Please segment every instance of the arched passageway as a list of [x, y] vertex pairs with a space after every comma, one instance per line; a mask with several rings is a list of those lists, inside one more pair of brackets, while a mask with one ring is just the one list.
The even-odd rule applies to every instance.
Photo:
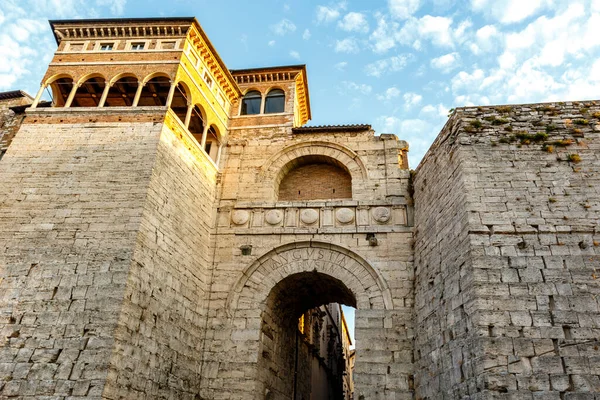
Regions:
[[[364, 394], [378, 390], [370, 388], [371, 382], [383, 378], [392, 360], [392, 350], [387, 350], [386, 334], [379, 330], [394, 312], [390, 289], [380, 273], [356, 253], [336, 245], [316, 242], [298, 242], [282, 246], [260, 257], [244, 270], [226, 300], [232, 324], [230, 352], [226, 360], [220, 364], [226, 380], [227, 371], [242, 369], [247, 371], [248, 386], [241, 389], [248, 398], [283, 400], [343, 399], [343, 370], [348, 354], [344, 354], [341, 347], [343, 333], [339, 303], [356, 307], [357, 343], [366, 343], [370, 337], [377, 337], [380, 343], [372, 349], [368, 347], [357, 348], [357, 366], [362, 369], [359, 380]], [[390, 360], [381, 362], [372, 373], [366, 360], [380, 356]]]
[[294, 274], [282, 280], [272, 289], [261, 317], [261, 352], [259, 360], [259, 378], [264, 384], [267, 391], [272, 393], [274, 399], [315, 399], [343, 400], [350, 398], [351, 392], [344, 384], [344, 377], [352, 373], [348, 367], [348, 342], [344, 337], [345, 332], [340, 303], [352, 306], [356, 306], [356, 298], [343, 282], [326, 274], [314, 271]]

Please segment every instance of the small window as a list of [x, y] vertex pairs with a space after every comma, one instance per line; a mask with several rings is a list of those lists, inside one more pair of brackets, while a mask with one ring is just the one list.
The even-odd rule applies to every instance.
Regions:
[[280, 113], [284, 112], [285, 104], [285, 94], [283, 90], [278, 89], [274, 89], [269, 92], [266, 97], [265, 106], [265, 113]]
[[100, 50], [103, 51], [112, 51], [114, 46], [114, 43], [101, 43], [100, 46]]
[[145, 43], [141, 42], [137, 42], [135, 43], [131, 43], [131, 50], [137, 51], [140, 50], [144, 50], [145, 46]]
[[205, 72], [204, 75], [204, 79], [208, 87], [211, 88], [213, 82], [208, 72]]
[[80, 43], [70, 43], [67, 50], [75, 52], [76, 51], [83, 51], [84, 49], [84, 43], [82, 42], [78, 42]]
[[165, 41], [167, 42], [162, 42], [160, 46], [161, 49], [175, 49], [175, 41]]
[[262, 97], [259, 91], [249, 91], [244, 97], [242, 101], [241, 115], [249, 115], [260, 114], [261, 108]]

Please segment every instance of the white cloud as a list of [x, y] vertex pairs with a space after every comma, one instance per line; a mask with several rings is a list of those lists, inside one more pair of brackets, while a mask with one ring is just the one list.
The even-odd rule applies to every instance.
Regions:
[[386, 89], [384, 93], [376, 96], [378, 99], [384, 101], [389, 101], [400, 96], [401, 92], [398, 88], [394, 87], [389, 87], [391, 88]]
[[447, 113], [448, 115], [449, 108], [441, 103], [436, 106], [429, 104], [424, 106], [419, 113], [419, 117], [424, 118], [447, 118]]
[[420, 19], [418, 31], [421, 36], [430, 39], [435, 44], [449, 47], [453, 46], [452, 34], [450, 28], [453, 19], [447, 17], [443, 17], [426, 15]]
[[358, 53], [359, 51], [359, 46], [357, 42], [354, 38], [350, 37], [342, 40], [337, 40], [335, 46], [335, 52], [344, 53]]
[[391, 72], [397, 72], [405, 68], [409, 62], [413, 60], [414, 57], [410, 54], [403, 54], [395, 56], [385, 59], [381, 59], [369, 64], [365, 67], [365, 71], [367, 75], [376, 77], [380, 77], [385, 74]]
[[459, 62], [460, 56], [458, 52], [452, 52], [439, 57], [435, 58], [431, 60], [431, 66], [442, 71], [442, 72], [447, 73], [459, 66]]
[[311, 38], [311, 34], [309, 30], [310, 29], [305, 29], [303, 33], [302, 38], [305, 40], [309, 40]]
[[357, 92], [363, 95], [367, 95], [371, 93], [372, 92], [372, 88], [370, 85], [366, 84], [360, 84], [350, 81], [342, 81], [342, 86], [344, 90], [343, 92], [347, 92], [349, 91], [353, 92]]
[[465, 71], [461, 71], [452, 78], [451, 82], [452, 90], [454, 91], [458, 91], [462, 89], [476, 88], [483, 80], [485, 76], [485, 72], [481, 69], [477, 69], [470, 73]]
[[377, 20], [377, 27], [371, 34], [369, 40], [373, 43], [372, 46], [373, 51], [377, 53], [382, 53], [394, 47], [396, 43], [394, 36], [394, 31], [398, 29], [399, 25], [394, 22], [388, 22], [385, 15], [380, 14], [376, 16]]
[[318, 23], [328, 23], [334, 21], [338, 19], [340, 15], [340, 11], [336, 8], [328, 7], [319, 5], [316, 10], [317, 20]]
[[271, 26], [271, 30], [276, 34], [282, 36], [288, 33], [292, 33], [296, 30], [296, 26], [293, 22], [289, 20], [284, 18], [279, 22], [278, 23]]
[[268, 42], [268, 46], [273, 47], [276, 43], [276, 41], [275, 40], [271, 40]]
[[376, 16], [377, 22], [377, 26], [369, 38], [372, 44], [373, 51], [378, 52], [384, 52], [398, 45], [411, 46], [417, 50], [421, 50], [425, 44], [430, 42], [435, 46], [452, 48], [465, 42], [471, 34], [471, 30], [472, 24], [470, 20], [464, 20], [455, 26], [452, 17], [426, 15], [420, 18], [410, 17], [401, 26], [397, 22], [388, 20], [385, 15], [380, 14]]
[[350, 12], [344, 16], [342, 20], [338, 22], [338, 27], [345, 31], [353, 31], [357, 32], [366, 33], [369, 31], [369, 25], [366, 18], [364, 14], [356, 12]]
[[475, 39], [477, 43], [473, 43], [471, 49], [474, 54], [478, 54], [482, 51], [490, 52], [496, 50], [500, 47], [500, 40], [502, 37], [502, 33], [493, 25], [486, 25], [477, 30], [475, 34]]
[[344, 61], [340, 62], [339, 62], [334, 65], [334, 68], [340, 71], [345, 71], [346, 67], [347, 67], [348, 63]]
[[420, 0], [388, 0], [388, 4], [390, 12], [393, 17], [400, 19], [406, 19], [413, 15], [420, 7]]
[[422, 96], [418, 94], [410, 92], [403, 94], [403, 97], [405, 102], [405, 106], [408, 108], [419, 104], [422, 100]]
[[553, 5], [553, 0], [471, 0], [472, 9], [478, 12], [482, 12], [504, 24], [516, 23], [534, 15], [538, 12]]
[[300, 60], [300, 56], [299, 52], [293, 50], [289, 52], [289, 55], [293, 58], [299, 60]]

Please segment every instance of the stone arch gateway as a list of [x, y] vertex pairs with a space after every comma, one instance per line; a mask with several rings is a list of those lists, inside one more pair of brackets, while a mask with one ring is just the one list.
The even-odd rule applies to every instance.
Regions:
[[[307, 241], [287, 244], [277, 248], [260, 257], [247, 268], [236, 283], [228, 298], [229, 313], [234, 314], [236, 310], [248, 307], [258, 307], [265, 302], [270, 290], [280, 281], [290, 275], [303, 272], [317, 272], [329, 275], [345, 283], [356, 297], [356, 307], [362, 309], [392, 309], [393, 306], [389, 289], [384, 278], [360, 256], [353, 252], [340, 246], [321, 242]], [[240, 298], [244, 301], [240, 306]]]
[[[295, 325], [301, 313], [317, 306], [334, 302], [356, 307], [357, 372], [356, 379], [358, 392], [367, 393], [384, 392], [382, 384], [396, 364], [411, 365], [410, 353], [399, 355], [397, 338], [388, 337], [384, 326], [390, 327], [399, 310], [394, 310], [394, 301], [386, 278], [362, 256], [342, 246], [318, 241], [301, 241], [276, 247], [257, 258], [240, 272], [228, 295], [226, 302], [228, 330], [221, 327], [220, 332], [229, 332], [228, 340], [220, 338], [220, 347], [232, 349], [231, 353], [222, 354], [216, 378], [225, 378], [233, 371], [247, 371], [248, 385], [244, 387], [245, 394], [240, 398], [263, 398], [267, 392], [275, 399], [292, 399], [293, 358]], [[237, 356], [232, 360], [233, 352]]]

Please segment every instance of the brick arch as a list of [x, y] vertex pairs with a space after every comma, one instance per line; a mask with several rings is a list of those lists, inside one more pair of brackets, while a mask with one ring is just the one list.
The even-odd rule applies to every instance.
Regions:
[[360, 256], [352, 251], [337, 245], [320, 242], [307, 241], [287, 244], [272, 250], [257, 259], [245, 269], [227, 297], [227, 309], [230, 316], [234, 316], [238, 311], [251, 310], [264, 307], [271, 291], [280, 282], [291, 275], [308, 272], [315, 272], [327, 275], [343, 283], [353, 295], [356, 301], [355, 306], [359, 309], [371, 309], [392, 310], [393, 306], [390, 289], [382, 275]]
[[140, 77], [134, 73], [130, 72], [123, 72], [125, 73], [121, 73], [117, 74], [111, 78], [107, 83], [111, 86], [118, 81], [123, 78], [130, 77], [132, 77], [139, 81], [140, 81]]
[[88, 81], [93, 78], [100, 78], [104, 80], [105, 84], [108, 84], [107, 78], [101, 73], [91, 73], [84, 75], [78, 79], [79, 80], [75, 83], [79, 86], [80, 86]]
[[163, 72], [154, 72], [145, 76], [142, 82], [144, 85], [152, 79], [155, 78], [160, 77], [164, 77], [170, 80], [173, 80], [172, 76], [167, 73]]
[[44, 81], [44, 85], [48, 86], [49, 85], [53, 83], [57, 80], [63, 78], [67, 78], [73, 80], [73, 82], [75, 82], [73, 76], [69, 74], [65, 73], [61, 73], [53, 75]]
[[293, 160], [309, 157], [320, 157], [331, 160], [329, 163], [337, 165], [346, 170], [351, 175], [353, 188], [360, 181], [366, 180], [367, 176], [367, 171], [362, 161], [356, 152], [344, 146], [334, 143], [322, 141], [310, 141], [290, 145], [268, 159], [261, 169], [259, 176], [260, 180], [273, 183], [273, 198], [276, 199], [279, 189], [279, 185], [284, 176], [294, 167]]

